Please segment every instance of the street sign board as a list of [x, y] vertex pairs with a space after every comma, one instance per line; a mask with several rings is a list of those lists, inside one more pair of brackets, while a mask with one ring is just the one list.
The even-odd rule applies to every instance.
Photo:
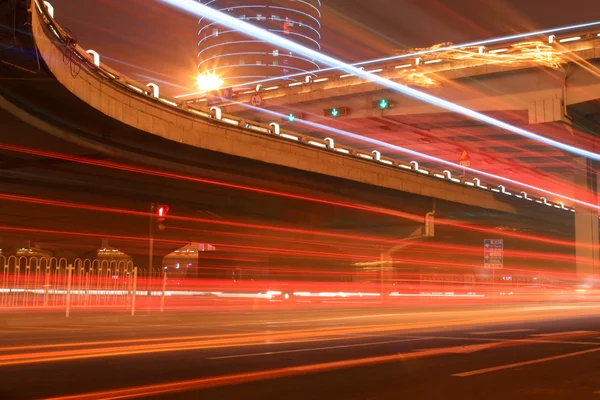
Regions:
[[232, 101], [232, 88], [230, 87], [228, 88], [220, 89], [208, 92], [206, 96], [206, 103], [208, 107], [223, 105], [224, 104]]
[[395, 106], [394, 102], [384, 98], [383, 99], [372, 101], [372, 107], [378, 109], [376, 108], [383, 110], [391, 108]]
[[348, 115], [348, 108], [346, 107], [333, 107], [335, 108], [325, 109], [324, 111], [324, 115], [328, 117], [337, 117], [344, 116]]
[[459, 158], [459, 164], [464, 167], [466, 167], [470, 166], [470, 160], [471, 162], [470, 156], [466, 150], [463, 150], [460, 157]]
[[503, 239], [484, 239], [484, 269], [503, 269]]
[[250, 96], [250, 104], [255, 107], [261, 107], [262, 105], [263, 100], [261, 95], [259, 94], [254, 94]]

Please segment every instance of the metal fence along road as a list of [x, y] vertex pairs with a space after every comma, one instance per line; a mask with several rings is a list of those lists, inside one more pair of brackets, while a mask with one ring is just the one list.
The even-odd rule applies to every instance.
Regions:
[[[0, 280], [0, 308], [20, 309], [64, 309], [68, 317], [71, 308], [98, 308], [125, 309], [135, 313], [135, 300], [137, 295], [153, 295], [164, 296], [165, 283], [166, 274], [158, 270], [141, 270], [134, 266], [132, 262], [91, 259], [75, 259], [70, 263], [64, 258], [11, 257], [0, 256], [1, 275]], [[161, 299], [161, 308], [165, 303]]]

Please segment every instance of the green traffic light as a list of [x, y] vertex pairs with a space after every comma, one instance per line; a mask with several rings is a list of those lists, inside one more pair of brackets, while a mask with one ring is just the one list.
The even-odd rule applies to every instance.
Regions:
[[378, 103], [380, 109], [385, 109], [389, 108], [389, 103], [386, 99], [382, 99], [381, 101], [380, 99], [379, 105]]
[[332, 108], [330, 114], [331, 112], [331, 116], [335, 117], [339, 115], [339, 110], [336, 108]]
[[288, 120], [291, 122], [294, 122], [296, 120], [296, 116], [292, 113], [291, 112], [288, 116]]

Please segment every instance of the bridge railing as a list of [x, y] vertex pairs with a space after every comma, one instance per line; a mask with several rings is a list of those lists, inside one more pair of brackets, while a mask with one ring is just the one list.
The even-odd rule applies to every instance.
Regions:
[[[367, 62], [356, 64], [370, 73], [388, 76], [392, 78], [400, 78], [408, 71], [417, 71], [421, 74], [434, 74], [459, 67], [464, 69], [466, 60], [472, 63], [467, 66], [473, 66], [494, 64], [513, 65], [522, 65], [527, 63], [541, 65], [548, 65], [548, 56], [553, 53], [560, 59], [560, 54], [564, 53], [564, 49], [571, 51], [580, 51], [585, 44], [600, 37], [600, 27], [595, 24], [595, 29], [588, 27], [584, 30], [578, 26], [568, 29], [563, 29], [552, 34], [550, 29], [546, 34], [535, 33], [528, 35], [515, 35], [519, 38], [496, 39], [470, 44], [460, 45], [444, 44]], [[317, 85], [321, 89], [334, 82], [345, 82], [350, 78], [354, 77], [362, 81], [363, 79], [347, 73], [336, 71], [326, 67], [325, 73], [320, 71], [308, 71], [298, 75], [293, 75], [278, 79], [265, 80], [270, 86], [257, 83], [254, 89], [240, 93], [239, 96], [245, 98], [250, 95], [271, 90], [298, 87], [311, 87]], [[425, 81], [412, 80], [407, 82], [423, 86], [431, 86]], [[535, 50], [536, 46], [544, 47], [536, 54]], [[507, 57], [512, 52], [517, 52], [516, 57]], [[293, 76], [301, 78], [297, 81], [293, 80]]]

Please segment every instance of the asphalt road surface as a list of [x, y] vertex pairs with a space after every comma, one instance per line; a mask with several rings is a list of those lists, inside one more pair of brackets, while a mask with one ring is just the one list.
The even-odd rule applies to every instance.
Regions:
[[600, 304], [526, 304], [490, 307], [345, 310], [295, 311], [235, 314], [144, 316], [131, 318], [95, 317], [64, 319], [6, 317], [0, 329], [0, 399], [26, 399], [68, 396], [73, 399], [142, 398], [171, 399], [505, 399], [600, 399]]

